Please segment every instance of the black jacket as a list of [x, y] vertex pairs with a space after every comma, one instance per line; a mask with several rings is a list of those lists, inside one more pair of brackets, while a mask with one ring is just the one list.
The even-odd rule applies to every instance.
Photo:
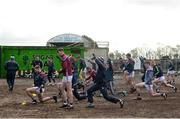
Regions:
[[95, 61], [98, 66], [98, 68], [94, 82], [96, 83], [103, 84], [107, 82], [108, 82], [107, 76], [106, 75], [106, 70], [107, 72], [106, 67], [104, 63], [105, 62], [100, 61], [102, 60], [96, 59]]
[[159, 67], [161, 66], [156, 65], [153, 67], [154, 77], [157, 78], [161, 78], [159, 77], [163, 76], [163, 72], [161, 68]]
[[109, 58], [107, 62], [108, 66], [108, 67], [106, 71], [105, 72], [106, 80], [109, 81], [113, 81], [113, 75], [114, 73], [112, 64], [110, 59]]
[[4, 66], [5, 70], [7, 70], [7, 73], [16, 73], [17, 70], [19, 70], [19, 66], [17, 62], [13, 60], [9, 60], [11, 61], [6, 62]]

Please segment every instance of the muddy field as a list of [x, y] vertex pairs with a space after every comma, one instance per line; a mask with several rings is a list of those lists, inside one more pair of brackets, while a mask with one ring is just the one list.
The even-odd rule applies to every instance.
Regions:
[[[143, 100], [137, 101], [132, 99], [137, 95], [135, 94], [128, 95], [122, 98], [126, 101], [123, 109], [120, 109], [120, 106], [117, 104], [112, 104], [106, 101], [101, 97], [95, 97], [95, 103], [96, 107], [93, 109], [86, 109], [87, 100], [82, 101], [78, 102], [76, 99], [74, 104], [75, 108], [71, 111], [64, 109], [60, 109], [59, 106], [62, 105], [61, 98], [56, 105], [52, 100], [43, 104], [31, 105], [33, 104], [22, 105], [21, 103], [25, 101], [28, 102], [32, 102], [26, 95], [24, 91], [27, 87], [31, 87], [33, 83], [31, 79], [16, 79], [15, 84], [15, 88], [13, 93], [8, 92], [6, 84], [6, 80], [2, 79], [0, 82], [0, 118], [5, 117], [5, 118], [9, 117], [17, 118], [21, 117], [22, 118], [39, 118], [37, 117], [44, 118], [69, 118], [74, 117], [81, 118], [79, 117], [86, 118], [95, 117], [100, 118], [102, 117], [107, 118], [116, 117], [120, 118], [125, 117], [142, 117], [146, 118], [157, 117], [167, 117], [180, 118], [180, 91], [173, 93], [172, 89], [164, 88], [161, 90], [168, 93], [168, 99], [164, 101], [162, 97], [151, 98], [146, 94], [146, 90], [142, 90], [143, 95]], [[126, 90], [127, 88], [124, 81], [118, 78], [114, 81], [118, 91]], [[57, 94], [57, 90], [55, 86], [50, 86], [46, 88], [45, 96], [49, 96]], [[177, 89], [180, 89], [180, 82], [179, 77], [176, 82]], [[139, 82], [138, 78], [136, 76], [136, 82]]]

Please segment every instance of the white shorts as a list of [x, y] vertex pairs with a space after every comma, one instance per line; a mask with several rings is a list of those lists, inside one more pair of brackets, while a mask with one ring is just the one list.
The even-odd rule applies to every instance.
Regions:
[[128, 74], [128, 78], [134, 78], [135, 74], [134, 70], [133, 72]]
[[65, 83], [69, 82], [72, 83], [72, 77], [74, 76], [66, 76], [68, 77], [64, 76], [62, 82]]
[[45, 92], [45, 88], [35, 87], [34, 87], [37, 93], [43, 94]]
[[173, 70], [172, 71], [168, 71], [167, 74], [168, 75], [173, 75], [177, 72]]
[[161, 83], [167, 83], [165, 78], [166, 77], [162, 76], [156, 79], [160, 80]]
[[153, 85], [148, 85], [146, 84], [144, 85], [147, 90], [148, 91], [152, 91], [153, 89]]

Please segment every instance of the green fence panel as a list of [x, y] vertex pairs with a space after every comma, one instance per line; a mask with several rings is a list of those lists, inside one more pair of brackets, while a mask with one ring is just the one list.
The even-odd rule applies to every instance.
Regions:
[[[60, 65], [60, 61], [56, 51], [58, 49], [54, 47], [28, 47], [8, 46], [1, 46], [0, 52], [1, 52], [0, 56], [1, 60], [0, 59], [1, 64], [0, 69], [0, 77], [3, 78], [5, 77], [6, 73], [4, 69], [4, 65], [6, 61], [8, 61], [11, 55], [15, 56], [15, 59], [18, 63], [20, 67], [20, 69], [18, 69], [22, 72], [23, 71], [30, 71], [32, 68], [31, 64], [33, 60], [36, 56], [39, 56], [41, 61], [43, 62], [43, 64], [46, 62], [48, 57], [52, 57], [53, 59], [54, 65], [55, 63], [55, 68], [56, 70], [60, 70], [61, 66]], [[84, 48], [82, 47], [74, 47], [70, 48], [68, 47], [64, 48], [65, 53], [69, 55], [72, 54], [76, 57], [80, 55], [83, 59], [84, 55]], [[43, 67], [43, 70], [47, 71], [47, 67]]]

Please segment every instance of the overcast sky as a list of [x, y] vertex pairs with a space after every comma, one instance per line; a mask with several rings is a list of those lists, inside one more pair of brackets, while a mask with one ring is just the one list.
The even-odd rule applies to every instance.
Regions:
[[0, 45], [26, 45], [30, 46], [41, 45], [46, 45], [46, 42], [51, 38], [57, 35], [66, 33], [70, 33], [82, 35], [86, 35], [97, 41], [110, 41], [110, 51], [118, 50], [122, 52], [128, 52], [135, 47], [148, 46], [153, 48], [158, 43], [175, 46], [176, 44], [180, 44], [180, 0], [0, 0]]

